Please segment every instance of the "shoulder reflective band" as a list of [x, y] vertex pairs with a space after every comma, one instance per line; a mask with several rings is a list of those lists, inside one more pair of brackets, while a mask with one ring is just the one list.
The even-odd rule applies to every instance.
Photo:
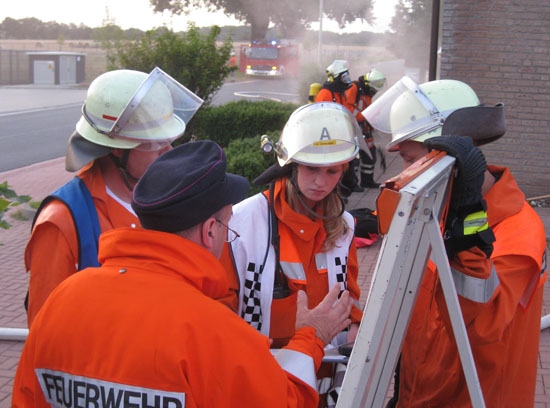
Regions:
[[482, 279], [466, 275], [454, 268], [451, 269], [457, 293], [459, 295], [470, 300], [480, 303], [487, 303], [492, 297], [494, 293], [500, 284], [498, 276], [493, 264], [490, 275], [487, 279]]
[[487, 214], [485, 211], [478, 211], [467, 216], [464, 220], [464, 235], [473, 235], [481, 231], [488, 229], [488, 225]]
[[291, 374], [312, 388], [317, 391], [315, 370], [313, 358], [310, 356], [300, 352], [288, 349], [282, 349], [274, 356], [277, 361], [283, 370]]
[[185, 392], [171, 392], [111, 382], [69, 374], [64, 372], [47, 369], [34, 369], [46, 401], [53, 407], [86, 407], [90, 406], [111, 407], [160, 407], [181, 408], [185, 407]]

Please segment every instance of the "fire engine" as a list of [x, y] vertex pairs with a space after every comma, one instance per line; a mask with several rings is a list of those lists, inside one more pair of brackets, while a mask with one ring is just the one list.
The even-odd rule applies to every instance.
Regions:
[[249, 75], [280, 77], [287, 75], [292, 76], [298, 75], [299, 69], [299, 45], [284, 41], [279, 42], [274, 40], [263, 42], [256, 42], [246, 45], [241, 45], [240, 54], [239, 71]]

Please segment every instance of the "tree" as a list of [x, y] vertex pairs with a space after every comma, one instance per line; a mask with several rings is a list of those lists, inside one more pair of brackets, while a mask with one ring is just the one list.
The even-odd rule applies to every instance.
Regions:
[[62, 47], [65, 41], [65, 36], [63, 34], [59, 34], [56, 40], [59, 46], [59, 50], [62, 50]]
[[[268, 0], [149, 0], [155, 11], [160, 12], [167, 10], [175, 14], [185, 13], [191, 8], [205, 8], [210, 11], [223, 10], [226, 14], [234, 17], [251, 25], [251, 41], [264, 39], [270, 23], [281, 29], [284, 36], [291, 37], [296, 35], [299, 31], [309, 27], [311, 22], [318, 20], [319, 12], [319, 0], [280, 0], [276, 1]], [[372, 12], [372, 0], [324, 0], [324, 12], [327, 17], [336, 21], [342, 26], [357, 19], [372, 23], [374, 19]]]
[[400, 55], [403, 55], [408, 65], [418, 67], [422, 70], [426, 70], [429, 62], [429, 50], [431, 26], [431, 17], [432, 0], [399, 0], [396, 6], [396, 11], [391, 23], [391, 27], [396, 33], [394, 46]]
[[216, 39], [220, 32], [220, 27], [212, 26], [208, 35], [203, 36], [194, 25], [189, 25], [188, 31], [181, 35], [167, 29], [160, 29], [147, 31], [142, 38], [134, 41], [118, 41], [108, 56], [109, 69], [122, 68], [150, 72], [156, 65], [177, 80], [205, 101], [204, 106], [208, 105], [214, 94], [221, 86], [231, 70], [228, 64], [232, 43], [231, 39], [225, 40], [221, 45], [217, 45]]

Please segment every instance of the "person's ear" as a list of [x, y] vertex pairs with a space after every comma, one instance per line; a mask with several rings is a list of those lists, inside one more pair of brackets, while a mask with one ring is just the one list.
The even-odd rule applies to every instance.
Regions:
[[217, 223], [214, 217], [210, 217], [202, 223], [201, 230], [201, 238], [203, 245], [206, 249], [212, 249], [215, 245], [215, 241], [217, 230], [216, 231]]

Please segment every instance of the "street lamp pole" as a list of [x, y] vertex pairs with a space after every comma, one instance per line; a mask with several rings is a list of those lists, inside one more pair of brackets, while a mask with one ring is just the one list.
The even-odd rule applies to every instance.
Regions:
[[319, 0], [319, 29], [318, 50], [318, 63], [320, 66], [321, 62], [322, 44], [323, 21], [323, 0]]

